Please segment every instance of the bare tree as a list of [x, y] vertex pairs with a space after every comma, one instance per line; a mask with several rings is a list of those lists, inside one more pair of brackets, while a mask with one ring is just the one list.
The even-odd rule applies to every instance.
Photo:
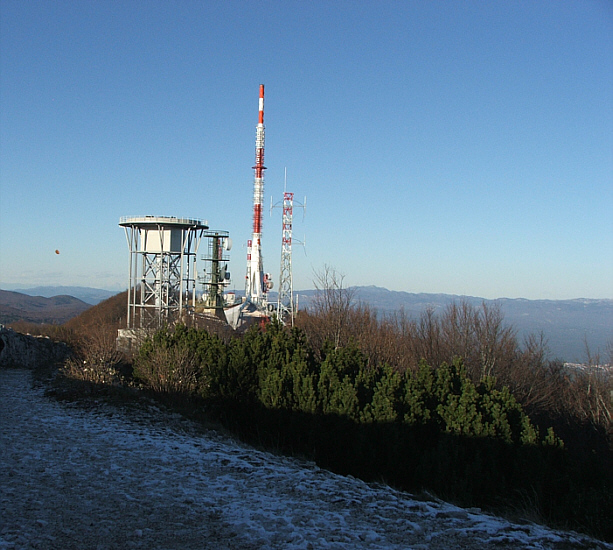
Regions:
[[315, 275], [314, 285], [317, 292], [311, 308], [313, 315], [318, 318], [316, 326], [309, 327], [315, 339], [314, 345], [320, 349], [326, 339], [331, 341], [335, 349], [346, 343], [349, 338], [350, 319], [355, 297], [355, 289], [344, 287], [344, 275], [339, 274], [335, 269], [327, 265]]
[[[582, 368], [577, 368], [572, 371], [567, 371], [566, 381], [567, 385], [564, 403], [571, 414], [582, 420], [604, 428], [612, 439], [613, 437], [613, 375], [610, 371], [610, 365], [603, 365], [599, 351], [592, 353], [586, 339], [585, 343], [587, 362]], [[611, 342], [607, 345], [611, 348]]]
[[504, 324], [504, 317], [499, 304], [487, 305], [484, 301], [475, 318], [476, 322], [475, 329], [480, 359], [481, 377], [494, 376], [511, 367], [517, 346], [516, 332], [512, 327]]
[[443, 354], [442, 335], [440, 319], [437, 317], [433, 308], [428, 307], [421, 315], [416, 325], [416, 342], [418, 345], [420, 359], [425, 359], [430, 365], [437, 366], [441, 364], [445, 359]]
[[416, 337], [419, 343], [421, 357], [436, 367], [443, 362], [450, 363], [456, 357], [462, 357], [468, 372], [475, 382], [486, 376], [498, 376], [511, 367], [517, 351], [517, 341], [514, 328], [504, 324], [504, 318], [499, 304], [489, 305], [484, 302], [479, 309], [462, 300], [462, 302], [450, 304], [440, 316], [436, 315], [434, 310], [430, 308], [423, 312], [416, 326]]
[[512, 362], [508, 362], [504, 371], [499, 373], [499, 383], [510, 387], [514, 395], [523, 406], [531, 413], [535, 411], [548, 411], [557, 414], [560, 406], [559, 399], [562, 394], [564, 385], [563, 366], [560, 362], [553, 362], [548, 359], [549, 353], [545, 336], [541, 333], [529, 335], [525, 340], [521, 350], [518, 350]]

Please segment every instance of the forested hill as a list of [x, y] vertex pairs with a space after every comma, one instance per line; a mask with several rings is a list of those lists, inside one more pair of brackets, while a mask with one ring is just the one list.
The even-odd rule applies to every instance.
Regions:
[[61, 324], [78, 315], [91, 307], [91, 305], [71, 296], [63, 295], [50, 297], [32, 296], [10, 291], [0, 290], [0, 324], [6, 324], [18, 321], [23, 321], [39, 323]]
[[72, 286], [42, 286], [24, 289], [16, 288], [11, 288], [10, 290], [31, 296], [39, 296], [48, 298], [63, 295], [71, 296], [76, 298], [91, 305], [95, 305], [117, 294], [119, 291], [112, 291], [88, 287]]

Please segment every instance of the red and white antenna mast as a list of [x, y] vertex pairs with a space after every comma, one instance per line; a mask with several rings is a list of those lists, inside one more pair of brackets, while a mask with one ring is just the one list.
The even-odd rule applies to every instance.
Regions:
[[263, 266], [261, 250], [262, 214], [264, 191], [264, 156], [265, 138], [264, 115], [264, 85], [261, 84], [259, 90], [259, 115], [256, 129], [255, 164], [253, 168], [255, 172], [253, 202], [253, 228], [252, 239], [248, 242], [247, 275], [246, 294], [247, 300], [259, 306], [265, 306], [267, 301], [267, 293], [272, 284], [268, 275], [263, 272]]
[[[303, 204], [294, 203], [294, 193], [286, 192], [287, 170], [285, 170], [285, 178], [284, 193], [282, 207], [282, 240], [281, 263], [279, 282], [279, 288], [277, 306], [277, 314], [280, 320], [285, 323], [290, 323], [293, 327], [295, 312], [295, 306], [293, 288], [292, 257], [293, 210], [295, 206], [304, 209], [303, 214], [306, 210], [306, 195]], [[271, 215], [274, 208], [279, 206], [272, 206], [272, 196], [271, 198]], [[299, 244], [304, 245], [304, 242], [296, 241]]]

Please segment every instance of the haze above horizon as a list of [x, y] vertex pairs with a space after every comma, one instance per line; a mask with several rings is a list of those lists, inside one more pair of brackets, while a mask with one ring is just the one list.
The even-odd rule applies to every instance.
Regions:
[[[230, 265], [234, 289], [244, 289], [247, 239], [251, 236], [254, 150], [259, 83], [265, 83], [266, 166], [264, 203], [281, 203], [287, 167], [287, 188], [300, 203], [308, 196], [306, 217], [296, 208], [293, 235], [307, 246], [293, 246], [294, 289], [312, 289], [316, 273], [329, 266], [344, 276], [345, 286], [375, 285], [397, 291], [534, 299], [613, 298], [613, 4], [606, 1], [516, 2], [267, 2], [90, 2], [2, 0], [0, 8], [0, 285], [70, 285], [119, 290], [128, 286], [128, 250], [120, 216], [163, 215], [206, 219], [212, 229], [228, 230], [234, 242]], [[263, 263], [278, 285], [281, 247], [281, 210], [263, 218]]]

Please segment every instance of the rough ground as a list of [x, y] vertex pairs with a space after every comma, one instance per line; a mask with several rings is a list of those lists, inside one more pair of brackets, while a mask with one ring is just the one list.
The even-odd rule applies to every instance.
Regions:
[[520, 548], [566, 550], [584, 548], [613, 548], [576, 533], [558, 532], [530, 523], [514, 524], [473, 509], [467, 511], [442, 502], [416, 500], [412, 495], [324, 471], [309, 463], [257, 451], [213, 431], [202, 432], [196, 425], [151, 406], [136, 410], [118, 409], [102, 402], [88, 410], [45, 398], [43, 387], [33, 387], [29, 370], [0, 370], [0, 460], [1, 504], [0, 549], [209, 549], [446, 549]]

